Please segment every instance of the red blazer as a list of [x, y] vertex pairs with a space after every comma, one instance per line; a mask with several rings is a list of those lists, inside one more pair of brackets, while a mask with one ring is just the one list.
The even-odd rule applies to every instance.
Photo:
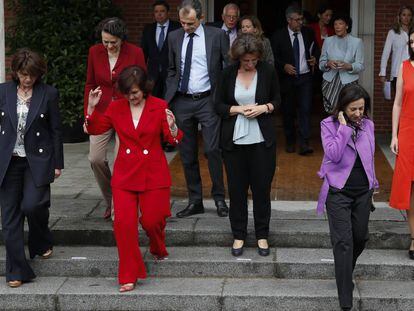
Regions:
[[84, 95], [84, 113], [87, 114], [88, 100], [89, 91], [99, 86], [102, 88], [102, 96], [100, 102], [96, 108], [99, 112], [104, 113], [110, 102], [115, 99], [122, 98], [122, 94], [116, 89], [116, 82], [119, 75], [124, 68], [131, 65], [138, 65], [146, 70], [146, 65], [142, 49], [128, 42], [124, 41], [121, 46], [120, 53], [116, 63], [112, 72], [112, 78], [111, 80], [110, 68], [107, 50], [102, 43], [94, 45], [89, 49], [87, 73]]
[[167, 103], [163, 100], [152, 96], [148, 96], [137, 128], [135, 129], [132, 118], [129, 102], [125, 99], [121, 99], [112, 101], [103, 115], [96, 110], [90, 116], [86, 115], [88, 132], [93, 135], [99, 135], [114, 127], [119, 138], [120, 144], [118, 153], [114, 164], [113, 175], [111, 181], [111, 185], [116, 188], [133, 191], [141, 191], [169, 187], [171, 186], [171, 179], [167, 161], [161, 145], [161, 136], [166, 141], [174, 145], [178, 144], [183, 135], [179, 129], [177, 137], [173, 137], [170, 132], [166, 117], [165, 109], [167, 108]]
[[[316, 41], [318, 45], [320, 50], [322, 49], [323, 41], [324, 41], [321, 37], [321, 30], [318, 22], [316, 23], [312, 23], [308, 25], [311, 29], [312, 28], [315, 34], [315, 41]], [[328, 36], [331, 36], [335, 34], [333, 27], [329, 26], [325, 26], [327, 27], [327, 30]]]

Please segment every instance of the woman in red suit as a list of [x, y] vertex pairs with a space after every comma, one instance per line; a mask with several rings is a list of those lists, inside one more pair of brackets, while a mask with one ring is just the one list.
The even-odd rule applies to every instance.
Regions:
[[331, 8], [325, 5], [321, 5], [319, 9], [317, 14], [318, 18], [318, 22], [309, 24], [309, 27], [313, 29], [315, 34], [315, 39], [317, 43], [320, 50], [322, 49], [322, 46], [325, 38], [331, 36], [335, 34], [333, 27], [330, 24], [333, 12]]
[[103, 115], [98, 109], [98, 103], [103, 95], [102, 89], [98, 87], [89, 93], [86, 126], [89, 133], [97, 135], [112, 129], [116, 130], [120, 143], [118, 154], [115, 161], [113, 177], [111, 182], [113, 195], [115, 217], [114, 222], [114, 230], [118, 248], [119, 260], [119, 280], [121, 292], [133, 290], [137, 279], [146, 277], [146, 271], [139, 247], [138, 240], [138, 208], [140, 212], [140, 222], [150, 240], [150, 251], [156, 259], [161, 259], [168, 255], [165, 245], [165, 232], [166, 218], [170, 216], [170, 191], [171, 179], [166, 158], [162, 149], [160, 137], [171, 144], [175, 145], [182, 139], [182, 132], [177, 128], [174, 115], [167, 108], [167, 104], [164, 100], [148, 95], [147, 78], [145, 73], [139, 66], [131, 66], [124, 69], [121, 73], [118, 80], [118, 87], [124, 98], [112, 101]]
[[[87, 77], [84, 95], [84, 110], [86, 115], [88, 106], [88, 97], [91, 90], [99, 86], [101, 90], [102, 94], [100, 101], [96, 108], [99, 112], [104, 113], [110, 102], [115, 99], [122, 98], [122, 94], [116, 89], [116, 82], [121, 71], [128, 66], [133, 65], [137, 65], [146, 69], [143, 51], [138, 47], [125, 41], [127, 32], [125, 24], [121, 19], [115, 17], [105, 19], [98, 25], [97, 30], [102, 39], [102, 43], [97, 44], [91, 47], [89, 51], [87, 73]], [[100, 189], [107, 204], [107, 208], [103, 218], [109, 218], [111, 215], [111, 208], [112, 194], [110, 185], [111, 175], [107, 159], [107, 146], [113, 135], [113, 129], [99, 135], [90, 135], [90, 145], [89, 160], [97, 182]], [[118, 143], [116, 143], [115, 150], [116, 155]]]

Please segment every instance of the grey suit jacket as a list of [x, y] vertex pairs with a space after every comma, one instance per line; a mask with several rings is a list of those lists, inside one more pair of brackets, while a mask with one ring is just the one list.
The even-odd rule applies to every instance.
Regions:
[[[204, 27], [206, 46], [208, 72], [211, 86], [211, 90], [213, 93], [217, 77], [223, 67], [223, 63], [226, 67], [228, 61], [229, 39], [223, 30], [213, 27], [202, 25]], [[185, 31], [181, 28], [170, 33], [168, 37], [169, 53], [169, 62], [168, 73], [166, 83], [166, 89], [165, 100], [169, 103], [173, 99], [178, 89], [181, 76], [181, 58], [182, 48]]]

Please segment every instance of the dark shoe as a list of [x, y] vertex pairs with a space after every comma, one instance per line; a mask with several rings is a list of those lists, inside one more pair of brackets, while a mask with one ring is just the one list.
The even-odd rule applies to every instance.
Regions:
[[313, 153], [313, 149], [307, 144], [302, 144], [300, 148], [299, 155], [304, 155]]
[[264, 248], [258, 247], [258, 254], [261, 256], [268, 256], [270, 253], [270, 249], [268, 248]]
[[[412, 260], [414, 260], [414, 250], [411, 250], [411, 248], [408, 252], [409, 258]], [[411, 238], [412, 241], [414, 241], [414, 238]]]
[[286, 146], [285, 151], [288, 153], [294, 153], [296, 149], [295, 146], [296, 145], [292, 143], [288, 143]]
[[352, 308], [348, 307], [344, 307], [343, 309], [342, 307], [342, 311], [351, 311]]
[[185, 209], [181, 211], [176, 214], [176, 217], [180, 218], [184, 218], [192, 215], [205, 213], [204, 212], [204, 208], [202, 203], [190, 203]]
[[268, 246], [267, 248], [263, 248], [259, 246], [259, 242], [262, 241], [266, 242], [267, 245], [267, 243], [267, 239], [261, 239], [259, 240], [258, 241], [258, 254], [261, 256], [268, 256], [270, 253], [270, 249], [268, 245], [266, 246]]
[[217, 208], [217, 213], [219, 217], [227, 217], [228, 215], [228, 207], [225, 201], [223, 200], [219, 200], [215, 202], [215, 204]]
[[244, 241], [241, 247], [239, 248], [234, 248], [234, 244], [236, 243], [236, 239], [233, 244], [233, 246], [231, 250], [231, 254], [236, 257], [238, 257], [242, 255], [243, 253], [244, 247], [243, 249], [244, 245]]
[[164, 143], [166, 144], [162, 147], [165, 147], [163, 148], [165, 152], [171, 152], [175, 151], [175, 146], [168, 143]]

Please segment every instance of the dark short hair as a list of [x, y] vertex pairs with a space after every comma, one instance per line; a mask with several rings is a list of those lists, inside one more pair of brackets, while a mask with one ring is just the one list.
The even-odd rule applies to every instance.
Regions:
[[333, 25], [336, 22], [334, 21], [340, 20], [344, 21], [348, 27], [347, 32], [348, 33], [350, 33], [352, 30], [352, 21], [351, 17], [347, 14], [345, 13], [341, 13], [341, 12], [334, 15], [331, 21]]
[[119, 90], [122, 94], [126, 95], [130, 92], [131, 88], [135, 85], [139, 87], [144, 94], [145, 99], [151, 90], [151, 83], [152, 82], [148, 81], [146, 72], [139, 66], [134, 65], [126, 67], [122, 70], [118, 78], [117, 82], [117, 86]]
[[371, 108], [371, 102], [370, 97], [368, 93], [361, 85], [352, 83], [353, 84], [348, 84], [343, 87], [340, 92], [338, 97], [338, 101], [333, 111], [333, 115], [338, 116], [340, 111], [344, 111], [349, 104], [362, 98], [363, 98], [365, 103], [364, 114], [367, 118], [369, 112]]
[[98, 38], [101, 38], [101, 33], [104, 32], [108, 33], [123, 40], [127, 39], [127, 28], [125, 22], [121, 19], [117, 17], [111, 17], [105, 19], [100, 22], [96, 28], [96, 34]]
[[326, 4], [323, 4], [319, 6], [317, 12], [317, 14], [322, 14], [329, 10], [333, 11], [332, 7], [330, 7], [330, 6]]
[[411, 49], [411, 45], [410, 43], [411, 39], [410, 38], [413, 33], [414, 33], [414, 29], [411, 29], [409, 32], [409, 36], [408, 34], [409, 39], [407, 45], [408, 43], [408, 47], [410, 59], [412, 62], [414, 59], [414, 52], [412, 48]]
[[259, 58], [261, 58], [263, 54], [263, 40], [257, 36], [253, 34], [247, 33], [242, 34], [238, 35], [233, 43], [229, 52], [231, 59], [235, 61], [239, 60], [243, 55], [248, 54], [258, 54]]
[[27, 48], [22, 48], [17, 51], [12, 57], [11, 64], [11, 74], [14, 81], [19, 82], [17, 72], [26, 73], [30, 75], [30, 76], [35, 77], [38, 81], [45, 74], [47, 70], [47, 66], [45, 60], [37, 53]]
[[167, 1], [163, 0], [158, 0], [154, 2], [152, 6], [153, 8], [153, 9], [157, 6], [161, 5], [165, 7], [167, 11], [167, 13], [170, 9], [170, 7]]
[[183, 12], [184, 15], [188, 15], [190, 13], [191, 9], [194, 9], [195, 10], [197, 19], [201, 19], [202, 15], [202, 6], [200, 1], [198, 0], [183, 0], [178, 10], [180, 12], [178, 13]]
[[295, 5], [291, 6], [290, 6], [285, 10], [285, 14], [286, 18], [290, 18], [291, 15], [295, 13], [299, 15], [303, 15], [303, 10], [299, 7]]

